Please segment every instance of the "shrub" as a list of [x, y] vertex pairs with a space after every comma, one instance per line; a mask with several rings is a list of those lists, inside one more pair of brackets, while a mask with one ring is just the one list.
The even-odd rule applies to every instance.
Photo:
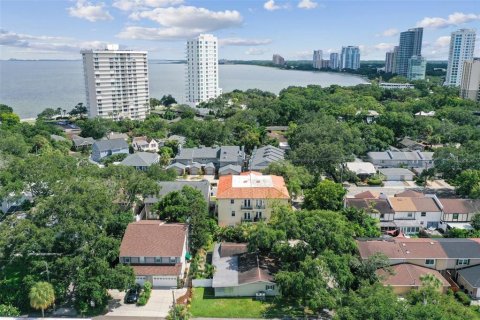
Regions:
[[20, 315], [20, 311], [15, 307], [11, 305], [1, 304], [0, 305], [0, 316], [11, 317], [21, 316]]
[[383, 183], [381, 179], [376, 179], [372, 178], [368, 180], [368, 185], [381, 186]]
[[471, 301], [471, 298], [465, 293], [461, 291], [457, 291], [455, 294], [456, 299], [461, 303], [466, 306], [470, 305]]
[[137, 302], [137, 305], [142, 306], [146, 305], [151, 295], [152, 287], [152, 283], [151, 283], [147, 281], [144, 283], [144, 287], [142, 292], [141, 293]]

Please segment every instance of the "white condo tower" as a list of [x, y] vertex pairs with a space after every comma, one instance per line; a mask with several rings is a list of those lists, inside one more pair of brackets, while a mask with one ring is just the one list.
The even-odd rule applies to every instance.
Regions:
[[201, 102], [217, 97], [222, 93], [219, 87], [218, 74], [218, 41], [215, 36], [208, 34], [202, 34], [197, 37], [188, 41], [186, 50], [187, 56], [186, 87], [186, 101], [192, 105], [196, 105]]
[[108, 45], [105, 50], [82, 50], [86, 95], [88, 114], [90, 118], [99, 117], [117, 120], [128, 118], [138, 120], [143, 120], [149, 113], [150, 108], [149, 103], [149, 91], [148, 70], [147, 51], [141, 51], [119, 50], [119, 45]]

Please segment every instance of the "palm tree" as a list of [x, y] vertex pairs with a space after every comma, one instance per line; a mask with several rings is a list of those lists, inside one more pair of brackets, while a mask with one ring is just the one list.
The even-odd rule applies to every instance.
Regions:
[[35, 309], [42, 309], [42, 317], [44, 317], [44, 310], [54, 303], [55, 299], [54, 291], [53, 287], [50, 283], [46, 282], [36, 282], [32, 287], [29, 293], [30, 305]]

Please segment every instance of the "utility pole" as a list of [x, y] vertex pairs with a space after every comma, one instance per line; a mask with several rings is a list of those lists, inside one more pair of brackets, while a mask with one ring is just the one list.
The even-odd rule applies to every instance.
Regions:
[[173, 310], [173, 314], [174, 320], [176, 320], [176, 314], [175, 303], [176, 305], [175, 297], [175, 293], [173, 289], [172, 292], [173, 304], [172, 306]]

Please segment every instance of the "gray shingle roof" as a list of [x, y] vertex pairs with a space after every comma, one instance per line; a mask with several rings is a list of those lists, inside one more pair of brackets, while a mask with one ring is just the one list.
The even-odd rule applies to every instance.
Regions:
[[88, 137], [86, 138], [75, 135], [73, 137], [72, 135], [72, 140], [75, 147], [82, 146], [91, 145], [95, 143], [95, 141], [92, 137]]
[[379, 172], [384, 175], [414, 175], [414, 173], [407, 169], [401, 168], [383, 168], [379, 169]]
[[100, 152], [111, 150], [124, 149], [128, 149], [128, 145], [126, 141], [123, 139], [113, 139], [109, 140], [99, 140], [95, 141], [94, 145], [97, 147]]
[[269, 145], [254, 150], [250, 159], [249, 166], [249, 170], [261, 170], [267, 167], [270, 163], [284, 160], [285, 151], [273, 146]]
[[226, 172], [224, 171], [231, 170], [240, 173], [241, 173], [241, 166], [239, 165], [234, 165], [231, 164], [224, 166], [219, 169], [219, 173]]
[[374, 160], [395, 160], [399, 161], [406, 160], [406, 161], [411, 160], [425, 160], [425, 161], [433, 159], [433, 152], [429, 152], [413, 151], [409, 152], [397, 151], [387, 151], [385, 152], [368, 152], [369, 157]]
[[184, 169], [187, 167], [183, 164], [178, 162], [174, 162], [176, 163], [173, 163], [167, 166], [166, 169], [175, 168], [179, 168]]
[[469, 267], [458, 271], [459, 274], [474, 287], [476, 288], [480, 288], [480, 265], [476, 265], [478, 266]]
[[137, 152], [137, 153], [129, 155], [120, 163], [123, 165], [137, 167], [147, 167], [159, 161], [159, 155], [155, 153], [145, 152]]
[[469, 239], [457, 238], [437, 238], [449, 258], [460, 258], [480, 259], [480, 243]]

